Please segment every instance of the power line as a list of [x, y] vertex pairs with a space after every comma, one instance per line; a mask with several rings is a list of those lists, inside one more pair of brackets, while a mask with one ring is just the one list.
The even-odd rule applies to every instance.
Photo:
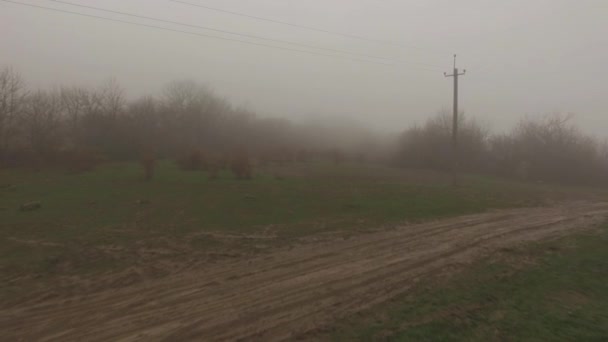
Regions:
[[214, 39], [234, 42], [282, 50], [314, 55], [350, 60], [360, 62], [371, 63], [389, 66], [395, 66], [393, 64], [365, 59], [342, 56], [309, 51], [259, 43], [229, 38], [215, 36], [188, 31], [179, 30], [158, 26], [127, 21], [88, 14], [70, 11], [49, 7], [25, 3], [9, 0], [0, 0], [0, 1], [13, 4], [64, 13], [103, 20], [149, 28], [168, 31], [178, 33], [185, 34]]
[[[352, 34], [328, 30], [311, 26], [292, 23], [284, 21], [251, 15], [244, 13], [232, 11], [195, 3], [179, 0], [169, 0], [169, 1], [195, 7], [197, 7], [213, 11], [229, 14], [267, 22], [294, 27], [307, 30], [319, 32], [347, 38], [371, 42], [381, 44], [404, 48], [413, 48], [415, 49], [431, 51], [431, 49], [424, 49], [417, 47], [400, 44], [395, 42], [386, 40], [369, 38]], [[438, 52], [437, 50], [432, 52]]]
[[389, 61], [389, 59], [383, 57], [357, 53], [338, 49], [326, 48], [317, 46], [298, 43], [290, 41], [270, 38], [249, 34], [242, 33], [219, 29], [211, 27], [191, 24], [174, 21], [151, 17], [130, 13], [112, 10], [91, 6], [58, 0], [47, 0], [53, 2], [84, 8], [110, 13], [133, 17], [143, 19], [178, 25], [202, 29], [223, 33], [268, 41], [272, 42], [292, 45], [307, 48], [329, 51], [330, 52], [346, 54], [361, 57], [386, 60]]
[[102, 11], [110, 13], [134, 17], [142, 19], [152, 20], [167, 23], [197, 28], [209, 30], [251, 38], [259, 39], [268, 41], [288, 44], [302, 47], [322, 50], [350, 55], [357, 57], [361, 57], [381, 60], [395, 64], [402, 63], [424, 70], [432, 71], [436, 70], [440, 70], [439, 67], [433, 65], [422, 63], [390, 59], [385, 57], [356, 53], [349, 51], [327, 48], [288, 41], [241, 33], [218, 29], [205, 26], [191, 24], [173, 21], [157, 18], [144, 16], [131, 13], [117, 11], [100, 8], [92, 6], [77, 4], [65, 1], [57, 0], [47, 0], [59, 3], [80, 7]]

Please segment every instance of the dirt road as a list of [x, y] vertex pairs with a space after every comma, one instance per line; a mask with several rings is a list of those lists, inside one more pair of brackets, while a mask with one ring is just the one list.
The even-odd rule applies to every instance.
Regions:
[[365, 234], [345, 240], [309, 244], [250, 260], [238, 260], [207, 266], [193, 272], [120, 289], [26, 304], [8, 309], [0, 309], [0, 340], [15, 341], [176, 341], [255, 340], [266, 341], [291, 339], [329, 324], [337, 318], [362, 310], [406, 291], [417, 282], [429, 276], [452, 271], [461, 265], [499, 248], [558, 236], [592, 227], [608, 217], [608, 204], [581, 203], [548, 208], [509, 210], [449, 219], [424, 224], [402, 227], [381, 233]]

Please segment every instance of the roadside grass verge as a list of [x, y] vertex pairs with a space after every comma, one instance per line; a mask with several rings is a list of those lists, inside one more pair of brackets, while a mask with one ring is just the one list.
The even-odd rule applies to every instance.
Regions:
[[478, 262], [469, 269], [446, 280], [438, 280], [430, 284], [419, 284], [413, 291], [388, 303], [341, 322], [324, 339], [339, 341], [605, 341], [608, 335], [608, 224], [597, 231], [501, 251], [492, 256]]

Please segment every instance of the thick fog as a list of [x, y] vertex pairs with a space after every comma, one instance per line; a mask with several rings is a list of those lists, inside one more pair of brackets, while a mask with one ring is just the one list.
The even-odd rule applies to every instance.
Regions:
[[[497, 131], [509, 128], [521, 118], [553, 112], [574, 113], [576, 122], [586, 131], [608, 137], [608, 98], [605, 94], [608, 71], [608, 2], [601, 0], [492, 0], [435, 1], [373, 0], [244, 1], [230, 0], [183, 0], [191, 3], [369, 39], [357, 39], [219, 12], [167, 0], [65, 0], [73, 3], [311, 46], [325, 49], [315, 49], [121, 15], [44, 0], [0, 1], [0, 64], [15, 67], [31, 87], [45, 87], [62, 84], [90, 85], [114, 78], [125, 88], [129, 97], [158, 93], [171, 80], [190, 79], [206, 84], [238, 105], [244, 105], [262, 115], [303, 120], [323, 118], [348, 118], [383, 131], [400, 131], [452, 104], [451, 79], [444, 79], [443, 71], [451, 72], [453, 52], [459, 55], [458, 65], [469, 72], [461, 80], [461, 107], [467, 114], [487, 122]], [[201, 34], [336, 56], [315, 55], [104, 20], [20, 5], [13, 2], [23, 3]], [[333, 52], [328, 49], [350, 51], [350, 55]], [[378, 56], [385, 59], [374, 59], [358, 55]]]

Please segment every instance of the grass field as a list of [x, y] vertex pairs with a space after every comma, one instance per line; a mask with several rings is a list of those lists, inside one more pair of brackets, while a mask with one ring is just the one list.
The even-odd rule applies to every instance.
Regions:
[[501, 251], [490, 257], [475, 264], [472, 268], [449, 279], [421, 285], [409, 293], [386, 304], [343, 322], [325, 339], [339, 341], [583, 341], [605, 341], [608, 336], [608, 241], [608, 224], [596, 232]]
[[[479, 212], [497, 208], [535, 206], [554, 199], [588, 196], [588, 190], [562, 189], [540, 185], [532, 185], [473, 176], [464, 177], [460, 187], [454, 189], [445, 175], [421, 171], [408, 171], [372, 165], [317, 163], [297, 164], [260, 169], [251, 181], [236, 180], [227, 172], [218, 180], [210, 181], [205, 173], [180, 171], [173, 163], [164, 162], [159, 165], [153, 182], [144, 182], [140, 165], [127, 163], [106, 165], [93, 172], [78, 174], [68, 174], [62, 171], [48, 171], [0, 170], [0, 268], [4, 278], [2, 292], [6, 296], [27, 289], [27, 284], [45, 284], [40, 280], [120, 270], [139, 264], [165, 260], [204, 259], [263, 252], [277, 245], [295, 244], [308, 237], [326, 234], [353, 234], [359, 231], [380, 229], [385, 225]], [[42, 209], [29, 212], [18, 211], [20, 204], [39, 201]], [[159, 276], [166, 270], [157, 270]], [[248, 238], [255, 236], [255, 243]]]
[[[286, 319], [334, 310], [346, 319], [336, 324], [326, 316], [330, 331], [310, 329], [312, 339], [420, 341], [479, 340], [600, 340], [608, 335], [607, 226], [599, 233], [522, 246], [522, 241], [541, 241], [559, 232], [576, 231], [587, 218], [605, 214], [606, 191], [598, 189], [572, 188], [514, 182], [473, 175], [463, 176], [456, 188], [446, 174], [363, 164], [299, 163], [259, 168], [253, 180], [237, 180], [228, 172], [211, 181], [204, 172], [184, 172], [170, 162], [162, 162], [152, 182], [144, 181], [141, 166], [131, 163], [108, 164], [92, 172], [71, 175], [63, 171], [0, 170], [0, 305], [15, 322], [4, 327], [18, 336], [51, 336], [58, 331], [76, 337], [102, 325], [115, 326], [98, 331], [105, 334], [138, 333], [141, 327], [115, 320], [114, 308], [121, 307], [126, 321], [139, 322], [140, 314], [158, 315], [159, 334], [230, 334], [220, 327], [237, 319], [234, 334], [245, 336], [257, 330], [272, 332], [274, 319], [306, 326], [306, 321]], [[534, 209], [511, 210], [395, 228], [400, 225], [501, 209], [540, 206], [566, 200], [590, 200]], [[451, 269], [451, 259], [471, 255], [474, 261], [486, 255], [484, 244], [495, 247], [496, 253], [470, 268], [463, 264]], [[220, 314], [205, 305], [210, 297], [223, 312], [214, 326], [201, 326], [197, 321]], [[372, 308], [359, 303], [351, 291], [383, 304]], [[168, 302], [151, 311], [138, 311], [159, 298]], [[414, 286], [405, 296], [393, 291], [401, 282]], [[22, 212], [21, 204], [39, 201], [40, 209]], [[182, 317], [178, 327], [161, 323], [175, 315]], [[416, 275], [433, 269], [421, 284]], [[238, 306], [243, 316], [226, 313]], [[272, 296], [259, 295], [273, 287]], [[138, 297], [144, 288], [149, 297]]]

